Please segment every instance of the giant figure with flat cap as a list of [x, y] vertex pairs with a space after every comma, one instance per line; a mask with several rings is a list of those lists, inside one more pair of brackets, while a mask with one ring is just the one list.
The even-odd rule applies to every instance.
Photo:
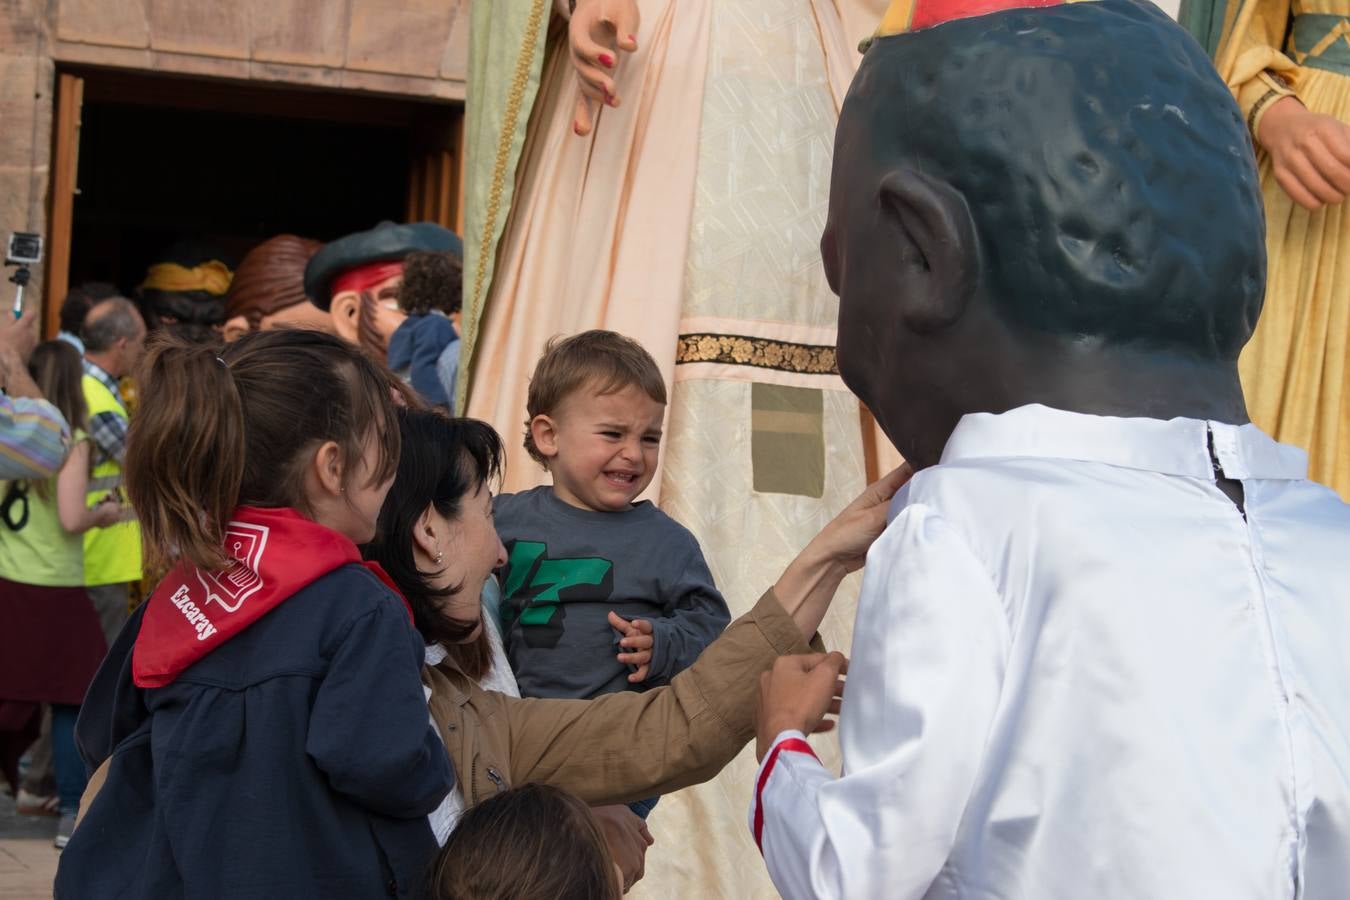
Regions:
[[385, 363], [390, 337], [407, 316], [399, 310], [397, 301], [403, 270], [403, 260], [411, 253], [418, 251], [461, 252], [460, 239], [450, 230], [431, 222], [400, 224], [385, 222], [370, 230], [349, 235], [327, 244], [312, 256], [305, 270], [304, 282], [305, 292], [319, 309], [329, 312], [333, 332], [345, 340], [357, 344], [372, 358]]
[[1199, 46], [1155, 7], [1132, 0], [1028, 5], [1002, 0], [897, 3], [866, 53], [840, 116], [823, 259], [840, 304], [840, 372], [919, 472], [893, 503], [889, 527], [869, 552], [840, 715], [843, 773], [836, 777], [816, 760], [806, 739], [838, 699], [842, 656], [792, 658], [764, 678], [758, 727], [761, 762], [750, 823], [776, 885], [786, 898], [1342, 898], [1350, 881], [1350, 662], [1343, 643], [1350, 632], [1350, 509], [1330, 490], [1307, 480], [1305, 452], [1276, 442], [1248, 422], [1236, 361], [1259, 316], [1265, 274], [1260, 187], [1243, 117]]

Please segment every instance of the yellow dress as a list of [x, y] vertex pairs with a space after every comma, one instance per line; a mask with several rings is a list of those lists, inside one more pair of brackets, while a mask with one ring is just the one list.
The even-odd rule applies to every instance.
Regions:
[[[1309, 450], [1311, 478], [1330, 486], [1350, 501], [1350, 275], [1350, 201], [1309, 212], [1292, 201], [1275, 180], [1269, 155], [1258, 152], [1267, 219], [1268, 278], [1265, 305], [1256, 333], [1241, 357], [1240, 370], [1253, 422], [1280, 440]], [[1350, 0], [1317, 0], [1309, 3], [1285, 0], [1249, 0], [1229, 4], [1225, 34], [1217, 55], [1218, 70], [1233, 90], [1252, 130], [1272, 100], [1293, 92], [1308, 109], [1350, 123]]]

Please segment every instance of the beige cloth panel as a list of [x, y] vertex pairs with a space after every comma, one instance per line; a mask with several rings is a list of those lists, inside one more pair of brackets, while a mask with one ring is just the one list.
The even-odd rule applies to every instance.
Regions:
[[547, 476], [521, 447], [529, 377], [546, 341], [553, 336], [606, 327], [638, 339], [656, 359], [669, 384], [673, 375], [676, 325], [680, 314], [707, 52], [709, 0], [643, 0], [638, 52], [623, 56], [616, 78], [621, 107], [604, 109], [590, 138], [577, 138], [571, 127], [578, 90], [565, 43], [555, 47], [548, 60], [521, 162], [519, 183], [482, 320], [467, 415], [490, 422], [503, 436], [507, 447], [505, 491], [519, 491], [547, 481]]
[[[752, 382], [697, 380], [681, 383], [673, 402], [662, 507], [699, 537], [712, 573], [735, 617], [751, 608], [762, 590], [776, 581], [792, 549], [804, 545], [840, 508], [861, 490], [863, 467], [856, 400], [846, 392], [822, 390], [826, 465], [825, 499], [754, 492], [750, 484]], [[627, 895], [631, 898], [770, 898], [777, 897], [747, 826], [747, 816], [757, 764], [751, 744], [714, 781], [664, 797], [648, 821], [657, 842], [647, 855], [646, 877]], [[842, 586], [820, 632], [827, 648], [849, 650], [860, 578], [854, 574]], [[833, 735], [811, 739], [826, 766], [838, 771], [840, 754]]]
[[[680, 333], [702, 332], [769, 336], [817, 344], [833, 344], [838, 302], [826, 283], [818, 246], [827, 211], [831, 157], [837, 110], [825, 49], [841, 42], [822, 38], [820, 8], [809, 0], [720, 0], [714, 6]], [[826, 522], [863, 488], [865, 468], [858, 401], [844, 390], [801, 386], [790, 390], [819, 392], [825, 468], [820, 497], [754, 490], [754, 382], [782, 383], [775, 370], [742, 365], [738, 376], [707, 377], [717, 367], [682, 365], [673, 389], [661, 491], [662, 507], [698, 537], [709, 566], [734, 615], [740, 614]], [[633, 892], [638, 897], [774, 897], [775, 892], [745, 823], [756, 765], [751, 747], [716, 779], [662, 800], [649, 821], [658, 843], [648, 855], [646, 879]], [[850, 584], [841, 590], [823, 632], [827, 646], [845, 649], [850, 645], [858, 585]], [[838, 766], [837, 744], [817, 740], [826, 765]], [[836, 378], [818, 379], [842, 387]]]

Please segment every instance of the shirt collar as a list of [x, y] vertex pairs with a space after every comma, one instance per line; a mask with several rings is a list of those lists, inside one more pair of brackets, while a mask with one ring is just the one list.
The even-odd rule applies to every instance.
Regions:
[[84, 372], [97, 379], [112, 392], [121, 404], [122, 398], [118, 382], [100, 366], [85, 357], [82, 360]]
[[1033, 403], [1002, 414], [977, 413], [964, 416], [951, 436], [942, 455], [941, 464], [988, 458], [1030, 457], [1084, 461], [1212, 481], [1216, 478], [1209, 448], [1212, 434], [1214, 451], [1224, 475], [1228, 478], [1290, 480], [1307, 478], [1307, 455], [1302, 449], [1278, 443], [1251, 424], [1239, 426], [1213, 421], [1183, 418], [1167, 420], [1097, 416], [1068, 412]]

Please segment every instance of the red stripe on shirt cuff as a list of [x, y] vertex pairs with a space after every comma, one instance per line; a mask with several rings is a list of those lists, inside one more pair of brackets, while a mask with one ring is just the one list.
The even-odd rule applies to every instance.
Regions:
[[763, 809], [762, 795], [781, 751], [785, 750], [807, 754], [818, 760], [809, 744], [800, 738], [791, 737], [783, 740], [773, 747], [762, 770], [756, 786], [755, 801], [755, 813], [753, 826], [754, 838], [762, 856]]

